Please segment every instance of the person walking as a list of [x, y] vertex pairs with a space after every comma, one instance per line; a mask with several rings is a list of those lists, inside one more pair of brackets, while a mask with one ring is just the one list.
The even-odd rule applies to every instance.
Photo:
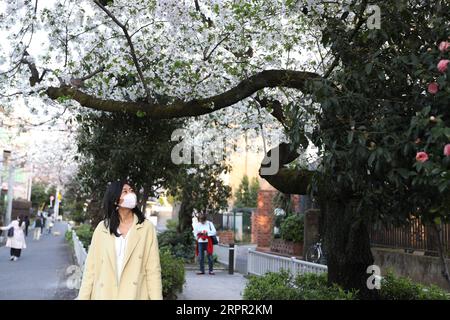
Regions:
[[21, 214], [16, 220], [12, 221], [9, 225], [4, 227], [0, 227], [0, 230], [8, 230], [8, 236], [6, 246], [10, 248], [10, 261], [17, 261], [21, 255], [21, 250], [26, 248], [25, 236], [24, 235], [25, 223], [24, 218]]
[[30, 223], [30, 220], [28, 215], [26, 215], [24, 219], [25, 223], [25, 237], [29, 236], [28, 235], [28, 231]]
[[34, 227], [33, 240], [40, 240], [42, 227], [42, 219], [39, 213], [38, 214], [34, 222]]
[[79, 300], [112, 300], [116, 299], [147, 300], [162, 300], [162, 282], [158, 243], [155, 227], [144, 215], [137, 206], [137, 197], [129, 182], [124, 181], [116, 181], [109, 184], [105, 193], [103, 200], [104, 220], [99, 223], [94, 231], [86, 262], [80, 289], [77, 298]]
[[204, 260], [205, 250], [207, 253], [209, 272], [210, 275], [214, 275], [213, 266], [213, 242], [211, 236], [216, 236], [216, 230], [213, 223], [207, 220], [207, 215], [203, 213], [199, 215], [198, 222], [194, 225], [193, 232], [196, 239], [196, 256], [199, 256], [200, 272], [196, 272], [199, 276], [205, 274]]
[[41, 216], [42, 218], [41, 235], [44, 235], [45, 234], [45, 230], [47, 227], [47, 221], [48, 213], [45, 211], [43, 211]]

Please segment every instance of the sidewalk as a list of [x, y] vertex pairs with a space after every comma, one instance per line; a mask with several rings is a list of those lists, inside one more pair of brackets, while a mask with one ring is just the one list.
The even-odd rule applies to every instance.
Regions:
[[0, 300], [14, 300], [29, 299], [33, 300], [74, 299], [76, 295], [76, 290], [69, 290], [66, 286], [66, 279], [71, 275], [66, 275], [66, 271], [67, 267], [74, 264], [70, 248], [64, 237], [67, 226], [65, 222], [56, 222], [53, 231], [61, 232], [59, 236], [44, 234], [39, 241], [33, 241], [33, 229], [29, 229], [28, 236], [26, 239], [27, 248], [23, 250], [20, 259], [15, 262], [9, 261], [10, 253], [10, 248], [0, 247]]
[[229, 275], [227, 270], [215, 270], [215, 275], [210, 275], [207, 273], [203, 275], [196, 275], [196, 270], [186, 269], [186, 282], [183, 288], [183, 292], [178, 296], [178, 300], [242, 300], [242, 296], [247, 280], [242, 274], [236, 273]]

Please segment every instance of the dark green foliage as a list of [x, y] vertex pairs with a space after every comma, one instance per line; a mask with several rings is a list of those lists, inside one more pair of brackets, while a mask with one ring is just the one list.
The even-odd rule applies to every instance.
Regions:
[[[156, 187], [166, 186], [170, 177], [176, 177], [182, 168], [172, 163], [170, 151], [176, 142], [171, 142], [171, 133], [182, 125], [182, 120], [152, 120], [121, 112], [114, 113], [98, 112], [89, 112], [79, 115], [77, 119], [80, 123], [77, 139], [77, 147], [82, 156], [78, 160], [80, 165], [76, 180], [88, 197], [97, 201], [102, 199], [107, 183], [115, 180], [128, 178], [138, 192], [142, 190], [142, 194], [138, 195], [140, 201], [150, 196], [155, 196]], [[88, 212], [94, 224], [101, 220], [102, 213], [96, 205], [88, 208]]]
[[91, 242], [94, 230], [92, 228], [90, 224], [83, 224], [77, 227], [73, 227], [79, 239], [82, 243], [85, 249], [87, 250]]
[[327, 285], [327, 274], [305, 274], [294, 277], [287, 271], [283, 271], [279, 273], [270, 272], [262, 276], [251, 276], [244, 291], [244, 299], [253, 300], [353, 300], [357, 298], [355, 292], [346, 292], [335, 285], [331, 287]]
[[44, 204], [48, 206], [50, 201], [50, 197], [51, 195], [55, 196], [56, 194], [56, 188], [55, 186], [51, 186], [45, 183], [41, 182], [34, 182], [32, 185], [31, 194], [31, 198], [32, 206], [33, 208], [41, 210]]
[[[357, 299], [357, 291], [344, 291], [338, 285], [328, 286], [327, 273], [318, 274], [308, 273], [294, 277], [285, 271], [278, 273], [274, 273], [270, 272], [263, 276], [251, 276], [247, 285], [244, 291], [244, 299], [255, 300], [353, 300]], [[450, 294], [435, 286], [426, 286], [416, 283], [405, 277], [397, 277], [390, 271], [381, 282], [380, 298], [387, 300], [450, 300]]]
[[214, 214], [228, 207], [228, 199], [231, 195], [231, 187], [226, 185], [221, 179], [221, 175], [229, 172], [230, 167], [224, 162], [210, 165], [200, 165], [184, 166], [184, 170], [179, 172], [176, 177], [170, 178], [169, 192], [176, 200], [181, 202], [179, 217], [178, 231], [182, 232], [187, 230], [192, 232], [192, 214], [194, 211], [199, 212], [204, 212], [210, 214]]
[[304, 220], [303, 215], [297, 214], [292, 214], [286, 218], [281, 222], [280, 229], [280, 235], [283, 240], [297, 242], [303, 242], [304, 236]]
[[170, 251], [164, 248], [160, 248], [160, 255], [161, 271], [163, 291], [163, 298], [166, 300], [172, 300], [176, 299], [178, 293], [182, 291], [185, 280], [185, 272], [183, 259], [173, 256]]
[[193, 262], [195, 254], [195, 240], [192, 231], [188, 230], [184, 231], [180, 233], [177, 229], [177, 225], [173, 223], [168, 223], [168, 229], [158, 235], [158, 240], [159, 246], [161, 250], [167, 250], [174, 256], [183, 260], [184, 262], [189, 263]]
[[243, 298], [246, 300], [297, 300], [299, 297], [297, 290], [294, 288], [290, 274], [286, 272], [276, 273], [270, 272], [263, 276], [250, 276], [250, 277], [243, 293]]
[[436, 286], [426, 286], [421, 284], [415, 283], [410, 279], [405, 277], [396, 277], [392, 272], [388, 272], [381, 282], [381, 286], [380, 295], [381, 299], [390, 300], [450, 300], [450, 293], [448, 293]]

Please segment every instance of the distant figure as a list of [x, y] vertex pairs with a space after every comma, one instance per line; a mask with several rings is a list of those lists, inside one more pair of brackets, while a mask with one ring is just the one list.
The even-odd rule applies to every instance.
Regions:
[[44, 234], [44, 228], [46, 227], [47, 213], [48, 212], [43, 211], [41, 215], [42, 219], [41, 232], [41, 234]]
[[34, 222], [34, 232], [33, 239], [36, 240], [40, 240], [41, 233], [42, 229], [42, 219], [40, 215], [40, 213], [38, 213]]
[[28, 235], [28, 231], [30, 223], [29, 217], [27, 214], [24, 219], [25, 223], [25, 237], [29, 236]]
[[205, 274], [204, 259], [205, 251], [206, 249], [208, 260], [209, 274], [214, 276], [213, 265], [213, 257], [212, 259], [213, 251], [213, 243], [211, 237], [212, 236], [216, 235], [216, 230], [214, 226], [211, 222], [207, 220], [206, 214], [201, 214], [198, 219], [199, 222], [193, 227], [193, 232], [195, 237], [197, 241], [196, 250], [196, 256], [200, 256], [199, 262], [200, 266], [200, 272], [196, 272], [199, 276]]
[[12, 237], [8, 235], [6, 246], [10, 248], [10, 261], [17, 261], [21, 254], [21, 250], [26, 248], [26, 245], [24, 233], [25, 225], [24, 221], [24, 217], [21, 215], [15, 220], [11, 222], [8, 226], [4, 227], [0, 227], [0, 230], [9, 230], [11, 227], [13, 231]]
[[53, 226], [54, 226], [54, 218], [52, 214], [48, 219], [48, 234], [51, 234]]

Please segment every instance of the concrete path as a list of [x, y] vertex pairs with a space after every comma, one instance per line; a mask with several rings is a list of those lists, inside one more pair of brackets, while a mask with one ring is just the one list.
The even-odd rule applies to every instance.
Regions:
[[196, 270], [188, 270], [186, 272], [186, 282], [183, 289], [183, 292], [178, 296], [178, 300], [242, 300], [242, 294], [246, 284], [247, 280], [244, 276], [238, 273], [234, 273], [233, 275], [229, 275], [227, 270], [215, 270], [215, 275], [210, 275], [207, 273], [203, 275], [196, 275]]
[[77, 294], [77, 290], [69, 290], [66, 285], [66, 279], [71, 275], [66, 275], [66, 270], [69, 266], [74, 264], [71, 250], [64, 237], [67, 226], [65, 222], [56, 222], [53, 231], [58, 231], [60, 236], [44, 234], [39, 241], [33, 241], [33, 229], [29, 229], [28, 237], [26, 238], [27, 248], [23, 250], [20, 259], [15, 262], [9, 261], [10, 253], [10, 248], [0, 247], [0, 300], [19, 300], [23, 299], [36, 300], [59, 300], [74, 299]]

